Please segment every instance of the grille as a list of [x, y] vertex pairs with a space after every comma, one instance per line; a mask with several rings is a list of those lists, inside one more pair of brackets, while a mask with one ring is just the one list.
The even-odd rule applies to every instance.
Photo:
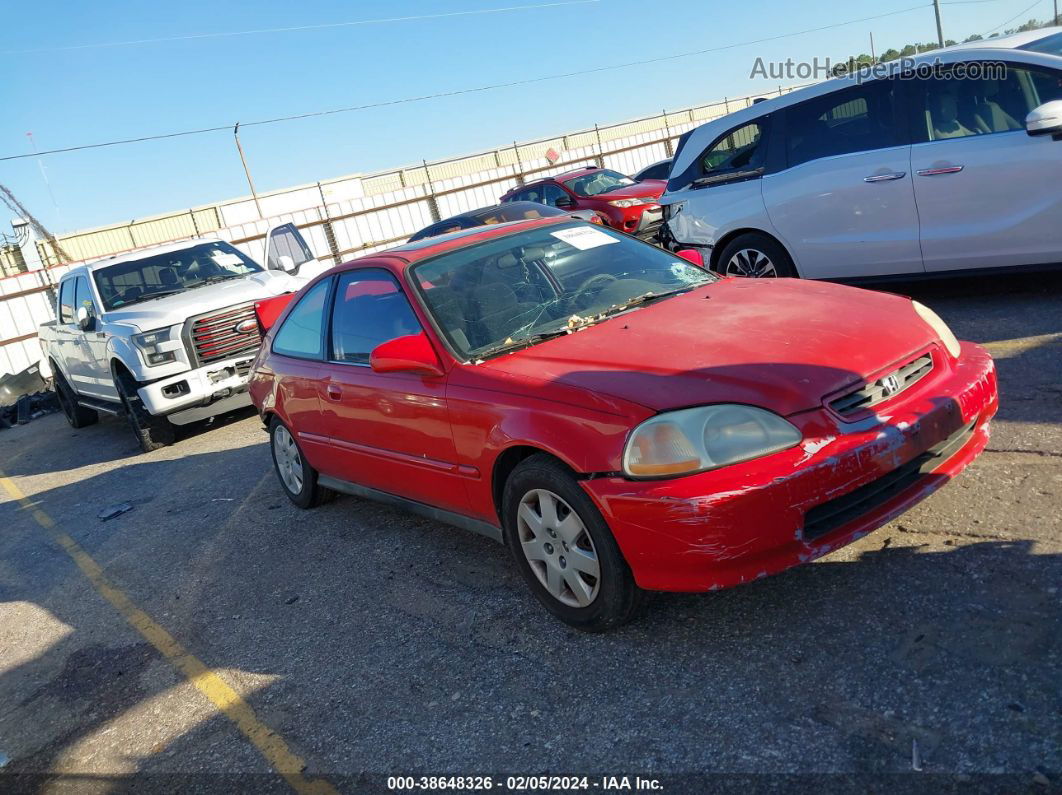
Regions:
[[863, 410], [868, 409], [905, 390], [926, 376], [934, 368], [931, 354], [924, 354], [877, 380], [830, 402], [829, 406], [838, 414], [845, 417], [853, 415]]
[[959, 430], [940, 443], [904, 465], [851, 492], [817, 506], [806, 513], [803, 534], [805, 540], [810, 541], [821, 537], [867, 513], [913, 485], [964, 446], [973, 433], [974, 423], [972, 422]]
[[[185, 337], [199, 364], [204, 365], [244, 354], [254, 354], [261, 345], [261, 336], [257, 325], [253, 302], [231, 307], [189, 319], [186, 325]], [[248, 333], [236, 331], [236, 325], [248, 320], [255, 321], [254, 330]]]

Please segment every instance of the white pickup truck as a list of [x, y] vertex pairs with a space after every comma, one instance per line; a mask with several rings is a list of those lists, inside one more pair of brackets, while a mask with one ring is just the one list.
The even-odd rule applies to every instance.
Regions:
[[269, 231], [266, 248], [266, 269], [223, 240], [195, 239], [145, 249], [72, 268], [61, 279], [57, 293], [56, 320], [39, 328], [43, 377], [53, 377], [58, 400], [70, 424], [77, 429], [97, 421], [99, 412], [125, 416], [144, 452], [174, 443], [174, 424], [185, 424], [249, 404], [247, 385], [249, 371], [261, 342], [254, 302], [293, 291], [327, 268], [315, 259], [294, 225], [286, 224]]

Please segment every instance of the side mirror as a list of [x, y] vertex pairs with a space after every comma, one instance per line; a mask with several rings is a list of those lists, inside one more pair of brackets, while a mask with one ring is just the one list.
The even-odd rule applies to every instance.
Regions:
[[373, 371], [382, 373], [397, 372], [407, 372], [429, 377], [441, 377], [444, 373], [441, 364], [424, 331], [417, 334], [400, 337], [383, 343], [375, 348], [370, 355], [370, 363]]
[[559, 209], [570, 209], [575, 207], [575, 202], [570, 196], [563, 196], [554, 201], [554, 206]]
[[1027, 132], [1030, 136], [1050, 135], [1062, 135], [1062, 100], [1054, 100], [1041, 105], [1030, 112], [1025, 119], [1025, 125]]
[[81, 331], [91, 331], [95, 326], [95, 318], [89, 314], [87, 308], [83, 305], [77, 307], [75, 314], [77, 324]]
[[296, 266], [292, 257], [288, 255], [280, 255], [277, 259], [277, 261], [283, 271], [290, 273], [296, 270]]
[[676, 252], [677, 256], [702, 268], [705, 267], [704, 259], [702, 253], [696, 249], [681, 249]]

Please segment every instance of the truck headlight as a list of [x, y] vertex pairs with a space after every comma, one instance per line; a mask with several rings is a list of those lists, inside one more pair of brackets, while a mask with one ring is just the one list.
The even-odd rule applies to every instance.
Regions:
[[931, 328], [938, 336], [951, 356], [957, 359], [961, 352], [961, 345], [946, 323], [931, 309], [917, 301], [912, 301], [914, 308], [918, 314]]
[[801, 433], [790, 423], [774, 413], [754, 407], [734, 404], [722, 404], [663, 413], [646, 421], [633, 431], [624, 449], [623, 471], [632, 478], [652, 478], [680, 476], [717, 468], [760, 457], [792, 447], [802, 441]]
[[183, 346], [179, 338], [179, 326], [175, 326], [135, 335], [131, 337], [132, 342], [142, 353], [148, 366], [158, 366], [176, 361], [176, 351]]

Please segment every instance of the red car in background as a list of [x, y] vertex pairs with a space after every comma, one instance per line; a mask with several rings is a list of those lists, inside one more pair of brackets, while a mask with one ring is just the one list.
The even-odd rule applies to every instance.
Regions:
[[629, 177], [612, 170], [594, 167], [584, 167], [516, 187], [501, 197], [500, 202], [534, 201], [563, 209], [592, 210], [603, 216], [612, 228], [646, 239], [655, 238], [662, 221], [662, 210], [658, 200], [666, 188], [666, 180], [645, 180], [639, 183]]
[[698, 265], [603, 226], [549, 218], [470, 229], [375, 253], [332, 269], [302, 289], [268, 332], [251, 375], [250, 394], [270, 432], [272, 455], [282, 489], [296, 505], [309, 509], [339, 492], [376, 499], [504, 541], [535, 597], [560, 619], [583, 630], [605, 630], [630, 618], [645, 590], [706, 591], [748, 582], [822, 556], [883, 525], [949, 481], [984, 449], [998, 401], [994, 363], [984, 348], [957, 339], [933, 311], [904, 297], [814, 281], [719, 278]]

